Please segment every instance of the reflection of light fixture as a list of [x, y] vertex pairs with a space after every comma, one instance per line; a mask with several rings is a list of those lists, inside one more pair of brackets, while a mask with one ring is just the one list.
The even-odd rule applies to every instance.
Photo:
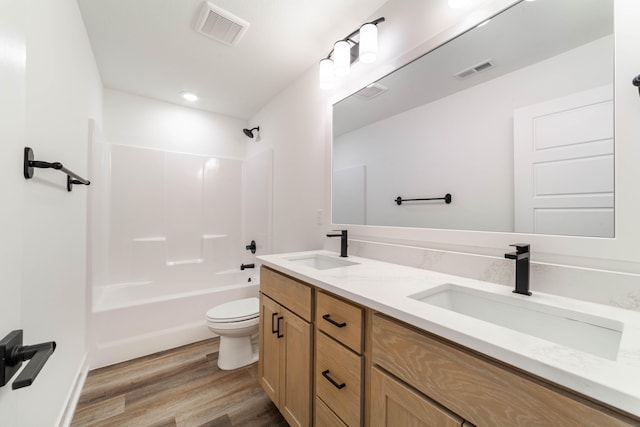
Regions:
[[185, 100], [192, 101], [196, 101], [198, 100], [198, 96], [193, 93], [189, 92], [184, 92], [183, 91], [182, 96]]
[[[320, 61], [319, 68], [319, 79], [320, 89], [325, 90], [331, 89], [333, 85], [334, 76], [343, 76], [349, 73], [351, 64], [358, 60], [364, 63], [370, 63], [376, 61], [378, 40], [377, 24], [385, 21], [384, 16], [373, 21], [364, 24], [358, 29], [354, 31], [344, 38], [335, 43], [334, 47], [328, 55]], [[352, 39], [357, 35], [360, 37], [358, 43]]]

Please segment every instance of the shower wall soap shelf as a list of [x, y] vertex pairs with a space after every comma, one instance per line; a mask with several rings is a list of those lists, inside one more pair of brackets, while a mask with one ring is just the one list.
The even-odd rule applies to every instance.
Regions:
[[59, 170], [67, 175], [67, 190], [72, 192], [72, 186], [75, 184], [90, 185], [90, 181], [85, 179], [68, 169], [64, 167], [62, 163], [58, 162], [52, 162], [38, 161], [34, 160], [34, 155], [33, 150], [29, 147], [25, 147], [24, 152], [24, 161], [23, 172], [25, 179], [31, 179], [34, 174], [34, 168], [52, 168], [56, 170]]

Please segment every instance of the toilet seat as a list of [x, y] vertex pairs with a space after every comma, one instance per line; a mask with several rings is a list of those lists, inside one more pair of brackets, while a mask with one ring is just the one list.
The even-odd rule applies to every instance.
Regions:
[[207, 311], [207, 319], [212, 322], [219, 323], [228, 323], [241, 322], [259, 317], [259, 299], [254, 297], [228, 302], [217, 306]]

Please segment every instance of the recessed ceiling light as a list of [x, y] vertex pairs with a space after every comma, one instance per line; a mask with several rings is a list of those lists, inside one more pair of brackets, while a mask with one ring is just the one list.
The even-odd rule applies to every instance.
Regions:
[[184, 92], [183, 91], [182, 96], [185, 100], [192, 101], [196, 101], [198, 100], [198, 96], [193, 93], [189, 92]]

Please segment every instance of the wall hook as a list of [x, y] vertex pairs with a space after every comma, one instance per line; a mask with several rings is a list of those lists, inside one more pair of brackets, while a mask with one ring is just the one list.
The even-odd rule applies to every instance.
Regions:
[[640, 95], [640, 75], [638, 75], [632, 80], [632, 84], [637, 87]]

